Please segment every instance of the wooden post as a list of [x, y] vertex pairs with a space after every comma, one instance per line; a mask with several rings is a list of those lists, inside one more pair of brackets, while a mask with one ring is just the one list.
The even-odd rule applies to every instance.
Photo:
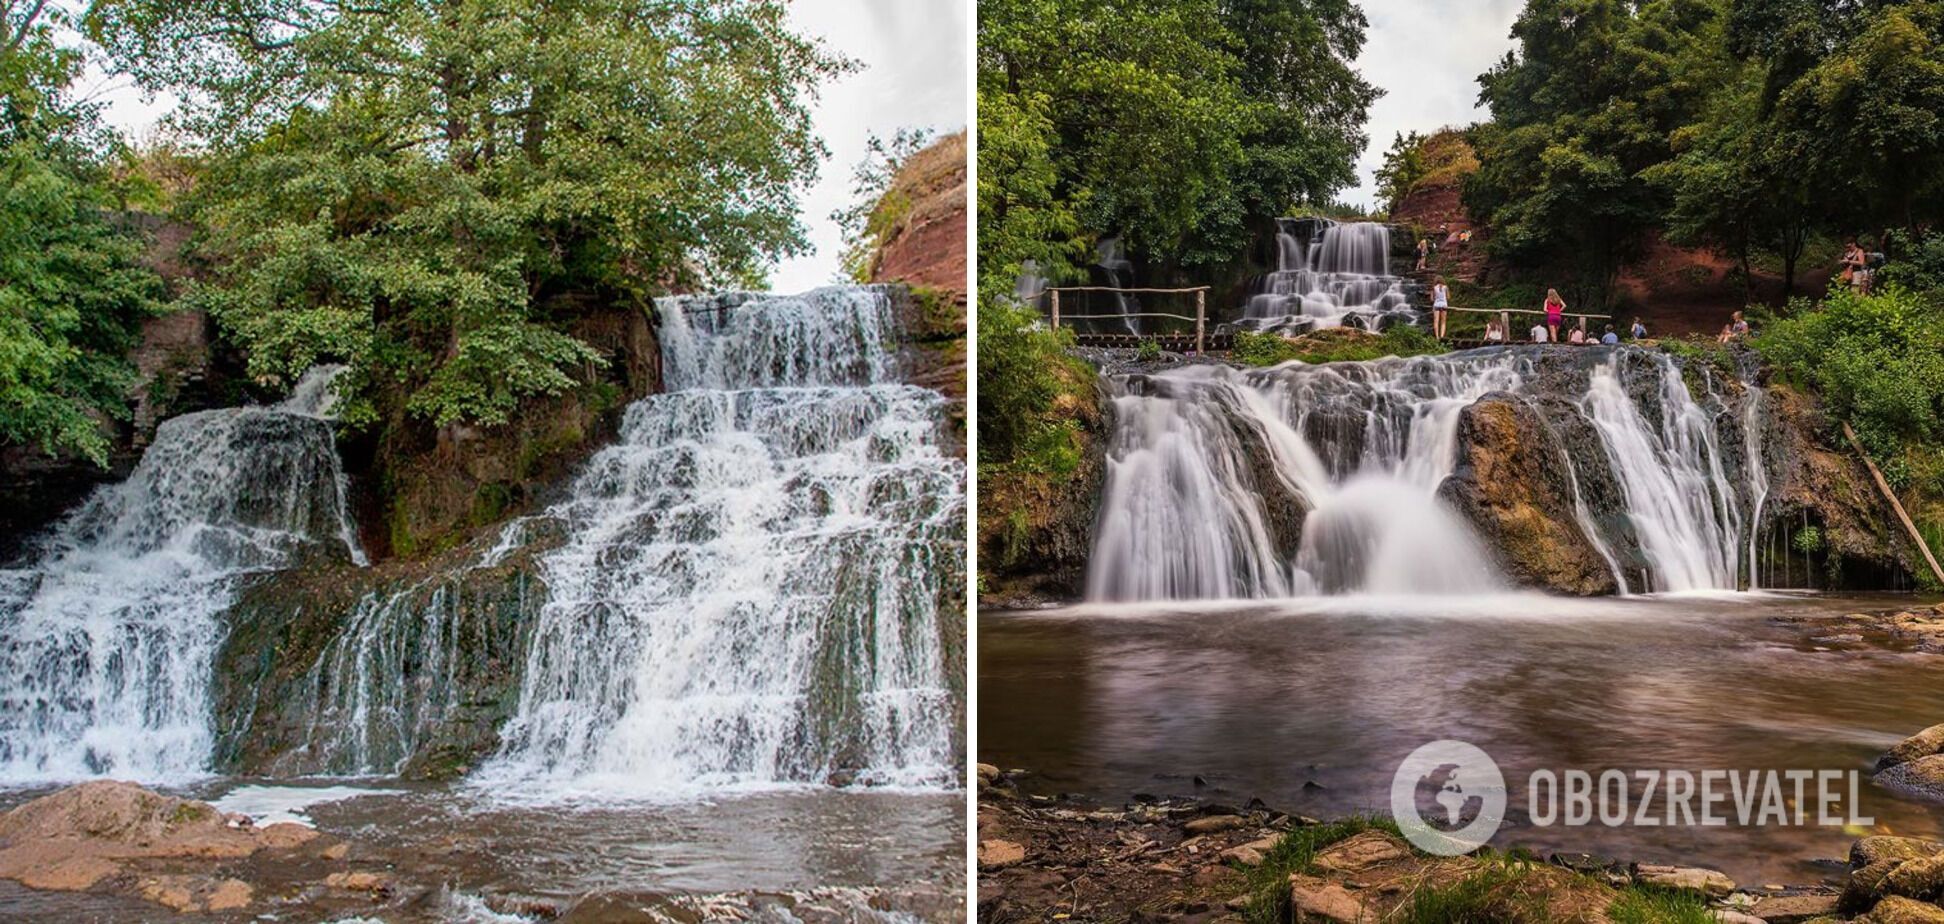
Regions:
[[1878, 469], [1873, 462], [1848, 423], [1843, 423], [1843, 431], [1847, 439], [1859, 454], [1875, 482], [1929, 565], [1933, 574], [1940, 584], [1944, 584], [1944, 570], [1923, 537]]
[[1205, 348], [1205, 290], [1198, 290], [1196, 292], [1196, 355], [1201, 355]]
[[1060, 293], [1058, 289], [1049, 289], [1051, 312], [1051, 325], [1053, 330], [1056, 331], [1060, 328]]
[[1510, 326], [1510, 312], [1502, 310], [1500, 314], [1501, 325], [1504, 337], [1504, 343], [1509, 344], [1515, 341], [1514, 334]]
[[1584, 334], [1587, 330], [1587, 324], [1588, 316], [1584, 315], [1579, 315], [1579, 330]]

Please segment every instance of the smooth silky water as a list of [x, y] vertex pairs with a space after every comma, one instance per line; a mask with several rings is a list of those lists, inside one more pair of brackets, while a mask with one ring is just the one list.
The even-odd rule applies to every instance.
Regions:
[[1052, 612], [983, 614], [979, 626], [980, 760], [1030, 770], [1033, 791], [1075, 793], [1113, 805], [1139, 794], [1209, 797], [1238, 805], [1256, 796], [1278, 809], [1322, 817], [1387, 812], [1391, 775], [1410, 751], [1433, 740], [1454, 739], [1481, 746], [1506, 772], [1513, 812], [1492, 845], [1596, 853], [1629, 860], [1714, 866], [1745, 883], [1810, 883], [1823, 878], [1861, 832], [1834, 828], [1536, 828], [1525, 824], [1526, 780], [1537, 769], [1837, 769], [1863, 772], [1862, 808], [1879, 823], [1874, 833], [1944, 835], [1944, 812], [1869, 784], [1870, 765], [1888, 746], [1944, 716], [1944, 690], [1936, 654], [1817, 649], [1798, 627], [1772, 625], [1770, 618], [1909, 606], [1910, 598], [1766, 594], [1751, 596], [1648, 596], [1590, 601], [1516, 594], [1468, 599], [1328, 598], [1270, 603], [1101, 605]]

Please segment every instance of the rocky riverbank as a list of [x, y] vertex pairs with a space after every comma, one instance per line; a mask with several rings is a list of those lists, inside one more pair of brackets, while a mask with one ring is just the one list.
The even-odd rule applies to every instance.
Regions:
[[[1852, 921], [1864, 924], [1930, 924], [1944, 921], [1944, 844], [1913, 838], [1871, 835], [1853, 844], [1843, 870], [1821, 882], [1799, 886], [1742, 885], [1718, 871], [1612, 860], [1580, 854], [1537, 857], [1517, 851], [1442, 858], [1415, 852], [1386, 820], [1351, 819], [1329, 822], [1276, 811], [1254, 800], [1244, 806], [1140, 796], [1117, 808], [1022, 792], [1026, 771], [979, 765], [978, 912], [980, 921], [1005, 922], [1048, 919], [1207, 922], [1466, 920], [1518, 922], [1611, 920], [1788, 924]], [[1905, 743], [1944, 745], [1944, 725]]]

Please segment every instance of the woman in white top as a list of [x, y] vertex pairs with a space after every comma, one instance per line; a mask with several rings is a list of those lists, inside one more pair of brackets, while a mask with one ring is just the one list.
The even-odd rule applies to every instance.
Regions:
[[1504, 328], [1496, 318], [1488, 321], [1485, 331], [1484, 340], [1488, 343], [1502, 343], [1506, 338], [1506, 333]]
[[1442, 277], [1437, 277], [1432, 293], [1433, 303], [1434, 337], [1441, 340], [1446, 337], [1447, 323], [1450, 296], [1448, 287]]
[[1568, 342], [1574, 344], [1584, 344], [1586, 341], [1585, 332], [1577, 327], [1575, 327], [1570, 330], [1568, 337]]
[[1542, 323], [1536, 325], [1531, 331], [1531, 342], [1542, 344], [1548, 342], [1548, 327]]

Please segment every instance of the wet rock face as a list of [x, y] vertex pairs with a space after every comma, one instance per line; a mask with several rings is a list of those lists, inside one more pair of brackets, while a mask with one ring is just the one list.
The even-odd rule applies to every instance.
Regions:
[[1019, 471], [993, 468], [982, 471], [978, 483], [981, 514], [977, 523], [982, 575], [981, 605], [1016, 607], [1077, 600], [1083, 596], [1096, 521], [1105, 484], [1107, 443], [1111, 429], [1110, 402], [1095, 384], [1060, 395], [1054, 405], [1061, 417], [1075, 421], [1079, 464], [1069, 473]]
[[216, 663], [217, 768], [226, 773], [273, 776], [313, 774], [399, 773], [409, 778], [448, 779], [462, 774], [498, 748], [500, 729], [516, 708], [527, 645], [546, 589], [533, 573], [531, 546], [490, 567], [479, 564], [477, 549], [466, 549], [423, 563], [390, 563], [374, 568], [303, 569], [266, 576], [249, 588], [227, 614], [229, 632]]
[[1582, 596], [1612, 593], [1617, 589], [1610, 569], [1575, 523], [1572, 487], [1562, 463], [1564, 448], [1530, 405], [1509, 396], [1490, 396], [1467, 408], [1458, 427], [1458, 465], [1440, 492], [1467, 519], [1499, 554], [1504, 571], [1519, 583]]

